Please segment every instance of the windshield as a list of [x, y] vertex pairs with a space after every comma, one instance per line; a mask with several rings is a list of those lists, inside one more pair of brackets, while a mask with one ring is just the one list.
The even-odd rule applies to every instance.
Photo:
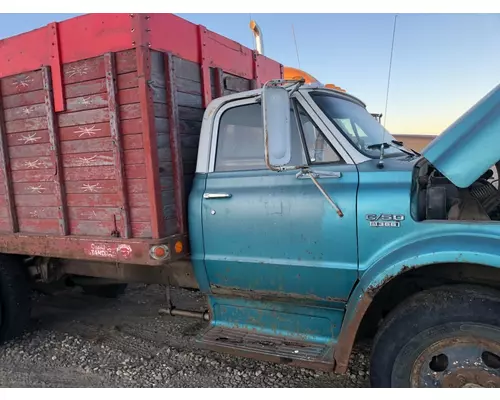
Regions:
[[384, 148], [384, 157], [397, 157], [406, 153], [398, 149], [396, 144], [393, 143], [394, 137], [362, 106], [352, 101], [325, 93], [317, 92], [312, 92], [311, 97], [321, 110], [340, 131], [346, 136], [348, 140], [364, 154], [370, 158], [380, 158], [380, 147], [374, 148], [368, 148], [372, 145], [386, 143], [392, 146]]

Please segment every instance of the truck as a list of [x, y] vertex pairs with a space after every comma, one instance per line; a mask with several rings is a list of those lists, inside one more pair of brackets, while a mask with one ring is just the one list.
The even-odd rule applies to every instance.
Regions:
[[283, 79], [283, 65], [203, 27], [169, 14], [89, 14], [50, 25], [0, 41], [0, 164], [0, 342], [22, 335], [30, 318], [30, 290], [34, 285], [63, 282], [100, 295], [119, 296], [129, 282], [151, 283], [182, 287], [202, 291], [207, 301], [206, 311], [179, 309], [168, 299], [165, 314], [203, 319], [206, 325], [198, 340], [200, 348], [338, 374], [347, 372], [354, 344], [363, 339], [372, 340], [370, 379], [372, 387], [500, 387], [500, 193], [491, 178], [500, 165], [500, 87], [495, 88], [420, 153], [406, 149], [367, 111], [365, 103], [350, 94], [318, 84]]

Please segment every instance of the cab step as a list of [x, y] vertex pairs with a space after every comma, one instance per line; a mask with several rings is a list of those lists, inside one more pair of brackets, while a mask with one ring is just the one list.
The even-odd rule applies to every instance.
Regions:
[[333, 355], [333, 345], [329, 344], [307, 342], [299, 340], [268, 335], [246, 330], [216, 326], [211, 326], [197, 342], [203, 348], [214, 351], [223, 352], [234, 355], [266, 361], [285, 364], [329, 372], [333, 371], [334, 366]]

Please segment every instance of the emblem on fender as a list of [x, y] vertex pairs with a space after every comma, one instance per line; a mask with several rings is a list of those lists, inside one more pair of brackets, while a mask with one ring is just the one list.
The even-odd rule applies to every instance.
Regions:
[[370, 227], [395, 227], [399, 228], [401, 226], [401, 222], [405, 220], [405, 216], [402, 214], [388, 214], [382, 213], [384, 214], [366, 214], [365, 218], [369, 223]]

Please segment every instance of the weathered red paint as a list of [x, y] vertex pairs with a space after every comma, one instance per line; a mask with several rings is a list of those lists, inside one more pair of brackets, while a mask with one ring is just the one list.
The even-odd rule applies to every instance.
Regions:
[[65, 85], [77, 83], [105, 77], [105, 73], [104, 60], [103, 56], [100, 56], [75, 62], [63, 65], [63, 77]]
[[99, 93], [80, 97], [71, 98], [66, 101], [66, 110], [72, 112], [86, 110], [90, 110], [104, 107], [108, 106], [108, 93]]
[[64, 96], [67, 102], [66, 104], [71, 104], [70, 99], [91, 95], [106, 93], [106, 82], [105, 78], [100, 78], [98, 79], [84, 82], [80, 82], [73, 84], [68, 84], [64, 86]]
[[153, 238], [158, 238], [162, 236], [164, 231], [164, 221], [161, 206], [161, 194], [159, 186], [159, 173], [156, 137], [154, 126], [154, 107], [148, 82], [150, 79], [151, 73], [148, 61], [150, 58], [150, 50], [145, 47], [141, 46], [137, 48], [138, 73], [140, 108], [139, 115], [142, 121], [142, 132], [143, 144], [145, 152], [148, 156], [144, 161], [144, 170], [147, 172], [145, 176], [147, 180], [149, 198], [151, 210], [151, 230], [153, 234]]
[[55, 112], [60, 112], [65, 110], [63, 86], [63, 79], [61, 67], [61, 56], [59, 44], [59, 36], [58, 23], [55, 22], [48, 25], [49, 34], [51, 37], [49, 41], [50, 45], [51, 60], [50, 65], [52, 73], [52, 78], [51, 80], [54, 91], [54, 106]]
[[202, 86], [203, 106], [205, 109], [212, 100], [211, 87], [209, 64], [207, 42], [208, 31], [204, 26], [200, 25], [198, 27], [198, 39], [199, 43], [200, 55], [201, 80]]
[[173, 179], [174, 186], [177, 227], [178, 232], [183, 234], [187, 232], [187, 227], [184, 203], [183, 204], [185, 195], [184, 190], [183, 176], [184, 176], [183, 168], [181, 147], [179, 127], [179, 120], [177, 98], [177, 92], [175, 84], [175, 69], [172, 54], [168, 52], [164, 57], [167, 99], [167, 108], [169, 124], [169, 138], [170, 150], [172, 157]]
[[2, 205], [6, 211], [2, 216], [1, 224], [5, 223], [4, 219], [7, 217], [9, 229], [8, 230], [13, 233], [17, 232], [19, 228], [18, 226], [18, 222], [15, 210], [15, 205], [11, 172], [11, 166], [10, 157], [8, 151], [8, 142], [5, 127], [4, 114], [2, 98], [2, 91], [0, 88], [0, 165], [3, 184], [2, 186], [3, 190], [2, 197], [3, 204]]
[[[57, 129], [54, 105], [54, 100], [50, 69], [49, 67], [42, 67], [42, 74], [43, 86], [45, 93], [45, 110], [47, 121], [50, 146], [50, 164], [55, 168], [54, 175], [54, 192], [58, 209], [58, 221], [60, 234], [64, 236], [69, 234], [66, 197], [64, 186], [64, 180], [60, 148], [60, 142]], [[36, 203], [38, 200], [33, 199]]]
[[27, 132], [31, 132], [41, 130], [48, 130], [47, 119], [44, 117], [39, 117], [37, 118], [29, 118], [24, 120], [20, 120], [5, 122], [5, 132], [8, 134], [12, 133]]
[[261, 87], [262, 86], [259, 79], [259, 75], [260, 63], [259, 64], [260, 59], [260, 55], [255, 51], [253, 53], [254, 64], [253, 62], [253, 74], [252, 85], [252, 89], [256, 89]]
[[[148, 252], [153, 238], [158, 240], [168, 232], [187, 232], [184, 178], [193, 174], [198, 137], [192, 133], [201, 128], [202, 108], [212, 99], [212, 83], [216, 87], [215, 96], [224, 95], [224, 76], [231, 75], [263, 82], [281, 76], [280, 64], [261, 56], [235, 42], [169, 14], [91, 14], [47, 26], [3, 41], [0, 47], [0, 154], [0, 231], [0, 252], [69, 258], [111, 260], [108, 256], [118, 250], [106, 247], [118, 231], [124, 244], [131, 243], [130, 263], [151, 264]], [[165, 91], [152, 86], [159, 78], [152, 75], [153, 51], [165, 53]], [[174, 58], [183, 67], [174, 73]], [[211, 83], [211, 71], [217, 69], [216, 81]], [[188, 248], [185, 236], [172, 236], [184, 240], [184, 249]], [[89, 242], [91, 236], [94, 253], [90, 255]]]
[[219, 68], [216, 68], [215, 71], [214, 81], [215, 91], [215, 97], [218, 98], [223, 96], [224, 94], [224, 87], [223, 70]]
[[[149, 83], [151, 79], [151, 73], [150, 28], [149, 26], [150, 16], [141, 14], [136, 14], [132, 16], [132, 22], [134, 37], [133, 43], [136, 48], [135, 53], [137, 68], [139, 104], [135, 104], [125, 105], [120, 107], [120, 115], [123, 120], [140, 118], [142, 123], [142, 133], [144, 152], [149, 155], [145, 158], [143, 166], [146, 172], [147, 186], [147, 190], [151, 211], [151, 230], [153, 238], [159, 238], [165, 233], [165, 222], [162, 215], [161, 198], [161, 194], [159, 184], [159, 173], [158, 158], [155, 125], [155, 117], [153, 98]], [[128, 165], [127, 168], [136, 167], [136, 165]]]
[[40, 104], [44, 104], [45, 92], [42, 90], [36, 90], [31, 92], [9, 95], [5, 95], [3, 99], [3, 106], [5, 110], [13, 108], [26, 106]]
[[[123, 226], [124, 230], [122, 234], [125, 238], [131, 238], [131, 230], [129, 214], [128, 197], [126, 183], [125, 170], [123, 160], [124, 155], [123, 152], [122, 139], [120, 133], [120, 121], [117, 90], [115, 56], [111, 53], [104, 54], [104, 66], [106, 75], [107, 95], [107, 103], [110, 119], [110, 130], [113, 147], [113, 151], [111, 159], [116, 170], [116, 178], [118, 189], [118, 193], [120, 197], [120, 214], [123, 221]], [[103, 166], [105, 160], [103, 160]]]
[[[43, 83], [41, 69], [39, 71], [40, 65], [36, 65], [33, 69], [26, 73], [22, 73], [18, 70], [13, 71], [14, 76], [8, 76], [10, 74], [2, 74], [1, 77], [7, 76], [7, 77], [2, 80], [0, 86], [3, 96], [17, 95], [39, 90], [43, 90]], [[1, 49], [4, 49], [9, 39], [4, 39]], [[4, 60], [2, 60], [2, 65], [3, 67]]]
[[[34, 256], [39, 256], [76, 259], [118, 262], [122, 263], [155, 266], [163, 263], [153, 260], [149, 255], [149, 251], [152, 245], [167, 244], [170, 248], [174, 247], [176, 241], [180, 241], [187, 245], [187, 237], [180, 235], [175, 235], [161, 240], [143, 239], [129, 239], [106, 237], [66, 236], [58, 236], [58, 225], [56, 220], [50, 227], [55, 236], [31, 234], [0, 235], [0, 253], [24, 254], [26, 249], [30, 249], [30, 254]], [[117, 250], [119, 245], [127, 245], [131, 247], [132, 252], [129, 258], [124, 258], [117, 254], [112, 257], [108, 256], [101, 257], [95, 251], [92, 255], [92, 248], [97, 248], [102, 245]], [[40, 226], [42, 220], [27, 219], [22, 221], [31, 233], [35, 233], [36, 229]], [[179, 257], [172, 253], [172, 261]], [[71, 257], [67, 256], [71, 253]]]

